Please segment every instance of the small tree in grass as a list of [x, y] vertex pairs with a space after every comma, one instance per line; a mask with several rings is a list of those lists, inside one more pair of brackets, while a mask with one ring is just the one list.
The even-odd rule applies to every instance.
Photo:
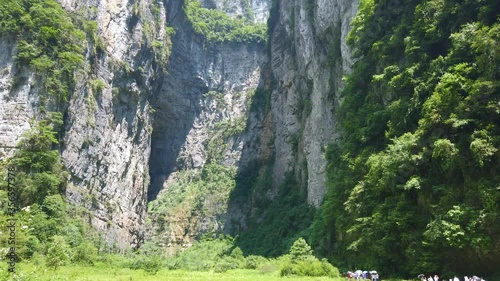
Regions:
[[326, 259], [320, 260], [313, 256], [311, 247], [306, 242], [303, 238], [300, 238], [295, 241], [290, 250], [290, 259], [285, 263], [283, 265], [280, 272], [281, 276], [288, 276], [292, 275], [299, 276], [308, 276], [315, 277], [326, 276], [336, 278], [340, 276], [338, 269], [329, 263]]
[[53, 242], [49, 246], [47, 253], [47, 261], [46, 259], [47, 266], [52, 267], [55, 271], [61, 266], [66, 265], [70, 258], [70, 249], [63, 236], [57, 235], [53, 237]]
[[93, 265], [95, 260], [97, 259], [98, 251], [98, 250], [92, 243], [88, 241], [84, 241], [74, 249], [73, 261], [86, 264]]
[[292, 261], [302, 261], [307, 260], [314, 259], [311, 248], [303, 238], [300, 238], [295, 241], [290, 250], [290, 256]]
[[147, 273], [151, 275], [155, 275], [156, 273], [162, 269], [163, 265], [162, 261], [162, 257], [158, 255], [147, 256], [143, 254], [137, 254], [134, 258], [129, 266], [129, 268], [136, 270], [141, 269], [142, 269]]

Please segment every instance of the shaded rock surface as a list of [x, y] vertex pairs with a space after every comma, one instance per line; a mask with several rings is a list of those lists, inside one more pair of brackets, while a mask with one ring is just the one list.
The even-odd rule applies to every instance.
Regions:
[[336, 136], [334, 112], [339, 99], [339, 94], [342, 89], [342, 76], [349, 71], [352, 64], [351, 53], [346, 43], [350, 20], [356, 15], [358, 1], [305, 1], [301, 0], [291, 1], [279, 1], [276, 23], [271, 38], [271, 69], [276, 85], [271, 95], [271, 113], [275, 130], [275, 157], [273, 176], [275, 187], [283, 183], [286, 174], [293, 171], [299, 183], [307, 188], [307, 202], [318, 207], [325, 193], [325, 169], [326, 161], [323, 155], [325, 146], [334, 141]]
[[[261, 66], [266, 60], [264, 45], [256, 43], [227, 43], [213, 44], [201, 36], [194, 33], [183, 13], [180, 1], [167, 1], [167, 13], [168, 24], [176, 30], [166, 76], [153, 99], [155, 114], [151, 147], [152, 152], [150, 162], [151, 185], [148, 193], [149, 200], [155, 199], [160, 192], [167, 193], [171, 192], [179, 172], [189, 170], [198, 170], [208, 163], [214, 163], [235, 168], [240, 162], [243, 145], [248, 141], [248, 135], [256, 134], [250, 128], [245, 132], [249, 107], [249, 101], [259, 82], [261, 71]], [[196, 214], [179, 222], [177, 218], [166, 218], [166, 225], [172, 225], [173, 232], [157, 238], [163, 245], [180, 245], [192, 242], [196, 236], [209, 230], [221, 231], [227, 223], [218, 209], [206, 206], [210, 215], [201, 218]], [[225, 198], [222, 202], [218, 202], [217, 206], [226, 205], [229, 198]], [[158, 224], [157, 219], [153, 217], [153, 228]], [[163, 235], [154, 232], [152, 235]]]

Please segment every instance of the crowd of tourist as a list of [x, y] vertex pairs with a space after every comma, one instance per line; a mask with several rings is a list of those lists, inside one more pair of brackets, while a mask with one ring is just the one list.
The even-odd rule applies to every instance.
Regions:
[[[463, 280], [456, 276], [453, 277], [455, 278], [449, 278], [449, 280], [447, 281], [486, 281], [482, 278], [477, 276], [467, 277], [469, 276], [464, 276]], [[439, 276], [437, 275], [426, 277], [424, 274], [421, 274], [417, 277], [422, 281], [439, 281]], [[442, 280], [445, 281], [446, 281], [446, 279]]]
[[357, 270], [353, 272], [349, 271], [346, 274], [346, 275], [349, 281], [351, 279], [362, 280], [360, 279], [366, 280], [370, 279], [372, 281], [377, 281], [379, 280], [379, 276], [377, 272], [378, 271], [371, 270], [373, 271], [367, 271]]
[[[364, 280], [379, 281], [379, 276], [377, 272], [378, 271], [367, 271], [357, 270], [353, 272], [349, 270], [346, 274], [347, 279], [349, 280], [353, 279], [358, 280]], [[465, 275], [463, 279], [458, 278], [460, 277], [455, 276], [454, 278], [449, 278], [449, 280], [445, 279], [441, 281], [487, 281], [482, 278], [477, 276], [474, 276], [470, 277], [466, 276]], [[423, 274], [421, 274], [417, 277], [422, 281], [439, 281], [440, 279], [438, 275], [433, 275], [435, 276], [430, 275], [427, 277]]]

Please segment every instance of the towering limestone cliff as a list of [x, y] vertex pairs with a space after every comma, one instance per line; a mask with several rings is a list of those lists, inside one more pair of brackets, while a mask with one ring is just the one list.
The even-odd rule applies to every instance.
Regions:
[[[66, 188], [67, 200], [87, 208], [90, 212], [89, 220], [96, 228], [104, 231], [110, 243], [116, 243], [121, 247], [135, 246], [143, 238], [143, 226], [146, 207], [147, 189], [149, 185], [149, 160], [151, 140], [151, 117], [149, 100], [168, 57], [169, 40], [165, 23], [165, 10], [162, 4], [148, 1], [102, 1], [66, 1], [60, 2], [69, 16], [87, 32], [87, 40], [82, 42], [85, 46], [85, 61], [75, 75], [75, 87], [70, 90], [68, 102], [61, 108], [56, 108], [49, 103], [48, 111], [63, 111], [64, 123], [60, 153], [64, 165], [71, 175]], [[2, 145], [15, 146], [22, 132], [30, 128], [29, 119], [40, 118], [40, 99], [45, 93], [42, 87], [44, 78], [31, 67], [13, 61], [19, 54], [19, 42], [7, 36], [2, 38], [2, 109], [1, 115], [3, 120]]]
[[[142, 241], [144, 233], [144, 220], [146, 212], [147, 191], [149, 184], [149, 167], [148, 163], [151, 149], [152, 113], [151, 98], [159, 86], [170, 47], [169, 35], [166, 26], [165, 9], [161, 2], [143, 1], [112, 1], [66, 1], [62, 3], [68, 11], [86, 10], [89, 6], [94, 8], [95, 14], [93, 19], [98, 23], [99, 34], [104, 42], [105, 51], [88, 60], [93, 60], [91, 77], [83, 78], [82, 85], [77, 86], [77, 96], [70, 101], [65, 126], [64, 146], [62, 150], [62, 160], [71, 173], [71, 184], [67, 191], [68, 200], [91, 209], [93, 214], [92, 223], [100, 229], [104, 229], [109, 239], [122, 246], [136, 245]], [[100, 93], [95, 93], [93, 88], [86, 86], [91, 78], [103, 81], [105, 86]], [[93, 93], [95, 100], [89, 98]]]
[[[189, 186], [190, 182], [201, 182], [201, 173], [210, 167], [218, 167], [234, 177], [234, 171], [240, 161], [242, 149], [249, 136], [255, 134], [251, 128], [245, 130], [251, 97], [258, 85], [261, 73], [261, 67], [266, 60], [264, 42], [216, 41], [194, 30], [193, 19], [187, 18], [186, 13], [193, 9], [209, 11], [199, 6], [187, 6], [181, 1], [166, 1], [168, 24], [176, 30], [172, 40], [173, 44], [166, 75], [152, 102], [155, 109], [152, 140], [152, 153], [150, 161], [151, 184], [149, 192], [149, 200], [159, 197], [151, 207], [154, 239], [164, 245], [180, 245], [192, 243], [200, 234], [209, 231], [222, 232], [227, 222], [227, 204], [232, 183], [225, 189], [221, 187], [221, 183], [216, 183], [215, 190], [203, 190]], [[258, 7], [267, 5], [268, 1], [253, 1], [261, 3], [250, 13], [263, 20], [269, 12]]]
[[258, 93], [263, 101], [251, 121], [259, 125], [259, 134], [249, 141], [243, 152], [244, 159], [253, 159], [245, 162], [251, 164], [240, 166], [236, 189], [231, 200], [231, 214], [246, 214], [232, 219], [239, 222], [233, 224], [231, 232], [240, 234], [240, 246], [246, 251], [276, 255], [281, 254], [299, 236], [307, 235], [304, 231], [309, 228], [314, 210], [319, 207], [326, 191], [326, 175], [325, 170], [327, 163], [324, 157], [325, 146], [335, 141], [338, 136], [336, 129], [335, 111], [339, 101], [339, 94], [343, 87], [342, 78], [349, 70], [352, 64], [351, 53], [346, 41], [350, 27], [349, 23], [357, 12], [357, 1], [275, 1], [271, 11], [269, 23], [270, 33], [268, 54], [269, 59]]
[[[89, 220], [98, 229], [104, 230], [108, 239], [122, 247], [139, 245], [146, 232], [163, 244], [188, 244], [204, 232], [211, 231], [235, 234], [249, 228], [248, 220], [262, 220], [267, 206], [263, 201], [275, 202], [280, 196], [278, 189], [291, 178], [305, 194], [301, 200], [318, 208], [325, 193], [325, 172], [324, 146], [336, 138], [334, 112], [342, 86], [341, 77], [351, 66], [350, 52], [345, 43], [350, 21], [356, 11], [357, 1], [276, 1], [262, 0], [240, 1], [200, 1], [201, 6], [182, 1], [155, 2], [143, 0], [131, 1], [105, 0], [74, 1], [67, 0], [59, 2], [67, 13], [82, 23], [87, 34], [83, 67], [75, 73], [75, 84], [63, 109], [49, 102], [48, 110], [64, 112], [60, 152], [62, 162], [70, 174], [66, 190], [67, 200], [90, 210]], [[30, 119], [40, 119], [40, 93], [44, 91], [41, 79], [34, 68], [15, 62], [19, 44], [14, 36], [3, 36], [1, 40], [0, 65], [2, 69], [0, 81], [2, 130], [1, 135], [3, 157], [11, 155], [23, 132], [30, 128]], [[227, 13], [235, 22], [242, 21], [255, 26], [255, 31], [246, 31], [234, 37], [215, 38], [194, 22], [192, 17], [206, 7]], [[224, 190], [197, 190], [196, 199], [190, 198], [183, 181], [215, 182], [205, 178], [206, 169], [216, 169], [230, 180]], [[241, 193], [243, 175], [253, 169], [254, 182], [266, 182], [252, 193]], [[271, 10], [269, 43], [252, 36], [266, 21]], [[153, 224], [146, 224], [147, 203], [153, 200], [151, 220]], [[184, 204], [170, 202], [176, 195]]]
[[[176, 32], [167, 76], [155, 102], [156, 116], [153, 132], [151, 165], [152, 183], [150, 190], [150, 200], [160, 191], [159, 198], [151, 207], [155, 239], [164, 245], [187, 244], [206, 231], [224, 232], [236, 235], [242, 231], [252, 232], [253, 224], [266, 219], [266, 209], [281, 196], [279, 189], [291, 178], [304, 193], [301, 202], [318, 208], [325, 193], [325, 171], [324, 146], [335, 140], [335, 127], [334, 111], [342, 85], [341, 77], [352, 66], [351, 57], [346, 41], [350, 21], [356, 12], [357, 2], [278, 2], [274, 3], [267, 54], [261, 44], [220, 42], [215, 44], [202, 36], [196, 35], [177, 2], [169, 2], [167, 6], [169, 24], [175, 28]], [[236, 188], [232, 191], [219, 189], [201, 192], [192, 185], [211, 183], [200, 174], [205, 167], [214, 163], [237, 168]], [[234, 16], [245, 6], [230, 6], [237, 2], [225, 1], [216, 2], [204, 1], [204, 5], [227, 11]], [[245, 130], [232, 135], [225, 135], [223, 123], [234, 127], [237, 122], [243, 122]], [[263, 17], [257, 8], [269, 3], [253, 1], [253, 21]], [[195, 198], [187, 196], [191, 192], [195, 192]], [[225, 186], [220, 181], [214, 185]]]
[[324, 147], [336, 139], [334, 113], [342, 86], [342, 76], [348, 72], [352, 64], [350, 51], [346, 43], [349, 25], [357, 10], [357, 1], [278, 1], [276, 11], [272, 16], [273, 26], [271, 36], [270, 67], [275, 82], [271, 95], [271, 115], [274, 122], [276, 155], [273, 176], [277, 185], [283, 183], [286, 174], [292, 172], [302, 186], [307, 187], [307, 202], [317, 207], [320, 205], [325, 192], [325, 168]]

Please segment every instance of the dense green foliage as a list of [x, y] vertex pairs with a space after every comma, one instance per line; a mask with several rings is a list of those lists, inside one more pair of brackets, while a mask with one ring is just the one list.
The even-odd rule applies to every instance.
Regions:
[[325, 259], [320, 260], [314, 259], [313, 260], [301, 261], [286, 264], [281, 268], [280, 272], [281, 276], [302, 276], [317, 277], [324, 276], [332, 278], [337, 278], [341, 276], [338, 269], [333, 266]]
[[34, 203], [42, 204], [47, 196], [58, 194], [62, 192], [64, 188], [66, 174], [59, 159], [58, 151], [54, 148], [58, 143], [56, 131], [62, 124], [62, 116], [58, 113], [53, 113], [50, 118], [37, 122], [32, 130], [25, 133], [24, 137], [19, 144], [20, 148], [11, 160], [11, 164], [16, 167], [18, 180], [16, 184], [20, 195], [18, 201], [19, 206], [23, 207], [32, 205]]
[[317, 276], [339, 277], [339, 271], [324, 259], [320, 261], [312, 255], [312, 251], [309, 245], [301, 237], [296, 241], [290, 249], [290, 254], [283, 255], [276, 259], [269, 260], [260, 256], [252, 256], [244, 257], [243, 253], [239, 247], [235, 247], [233, 238], [225, 236], [215, 239], [208, 236], [204, 239], [202, 239], [190, 248], [172, 258], [167, 259], [167, 267], [171, 269], [182, 269], [194, 271], [204, 271], [225, 272], [232, 269], [244, 268], [275, 271], [279, 270], [281, 276]]
[[42, 102], [46, 102], [51, 97], [58, 111], [68, 99], [69, 93], [74, 84], [73, 73], [84, 61], [83, 52], [86, 39], [85, 34], [73, 25], [72, 20], [55, 0], [5, 0], [0, 3], [0, 36], [9, 36], [16, 39], [18, 51], [16, 62], [20, 67], [29, 65], [42, 80], [43, 92], [41, 96]]
[[415, 275], [421, 273], [440, 272], [445, 276], [476, 274], [488, 276], [498, 273], [498, 262], [500, 258], [500, 116], [499, 71], [500, 59], [498, 9], [498, 1], [412, 0], [391, 1], [363, 0], [348, 40], [354, 48], [357, 59], [352, 72], [346, 79], [343, 101], [337, 111], [342, 139], [327, 148], [329, 189], [320, 215], [312, 227], [315, 246], [335, 261], [344, 262], [343, 267], [376, 268], [386, 276]]
[[280, 271], [281, 276], [288, 276], [292, 275], [301, 276], [309, 276], [313, 277], [326, 276], [334, 278], [336, 277], [340, 277], [339, 271], [325, 259], [319, 260], [313, 256], [311, 248], [303, 238], [298, 238], [293, 244], [287, 257], [289, 262], [284, 263]]
[[333, 279], [329, 277], [315, 277], [293, 276], [281, 277], [277, 271], [242, 269], [236, 269], [221, 273], [206, 271], [191, 271], [162, 269], [156, 275], [152, 275], [140, 270], [134, 270], [124, 267], [101, 263], [95, 266], [70, 265], [61, 267], [57, 271], [51, 270], [46, 270], [39, 265], [32, 263], [21, 263], [19, 266], [20, 272], [12, 277], [8, 278], [7, 272], [3, 270], [2, 264], [0, 264], [0, 280], [7, 281], [31, 280], [42, 281], [109, 281], [119, 280], [136, 281], [236, 281], [284, 281], [340, 281], [344, 280], [340, 278]]
[[129, 267], [132, 269], [137, 270], [141, 269], [145, 271], [147, 273], [151, 275], [155, 275], [156, 274], [163, 268], [162, 259], [160, 256], [156, 256], [136, 255], [132, 260]]
[[292, 261], [299, 261], [308, 260], [311, 255], [312, 257], [312, 250], [311, 248], [303, 238], [298, 238], [293, 244], [290, 249], [290, 257]]
[[52, 267], [56, 269], [61, 266], [66, 265], [70, 258], [70, 249], [63, 236], [55, 235], [52, 240], [54, 240], [49, 244], [47, 252], [47, 257], [46, 262], [48, 267]]
[[180, 253], [166, 262], [169, 269], [181, 269], [197, 271], [206, 271], [213, 270], [216, 272], [223, 272], [230, 269], [241, 268], [245, 266], [243, 254], [239, 248], [233, 248], [233, 238], [229, 237], [221, 237], [217, 239], [213, 239], [210, 235], [196, 243], [190, 248]]
[[[2, 173], [2, 179], [6, 178], [5, 166], [15, 167], [14, 176], [14, 184], [16, 196], [16, 252], [18, 261], [29, 259], [36, 260], [42, 260], [47, 266], [55, 269], [70, 262], [86, 264], [92, 264], [96, 259], [98, 248], [103, 251], [106, 247], [99, 235], [83, 220], [88, 214], [85, 209], [67, 204], [63, 198], [67, 175], [60, 162], [57, 149], [58, 143], [55, 132], [62, 123], [60, 113], [53, 113], [47, 118], [33, 123], [33, 128], [25, 134], [19, 144], [19, 148], [12, 158], [1, 163]], [[5, 230], [8, 217], [7, 208], [7, 181], [2, 181], [0, 185], [0, 230], [0, 249], [8, 249], [8, 238], [9, 232]]]
[[217, 42], [255, 42], [264, 43], [267, 39], [267, 26], [264, 24], [256, 24], [248, 22], [244, 19], [234, 19], [230, 17], [224, 12], [212, 9], [203, 8], [199, 2], [195, 0], [186, 0], [184, 4], [184, 10], [188, 19], [191, 23], [195, 32], [198, 34], [203, 35], [208, 41]]
[[227, 202], [231, 191], [235, 185], [235, 171], [234, 167], [228, 167], [217, 164], [206, 164], [201, 171], [181, 171], [175, 177], [175, 182], [168, 186], [166, 190], [158, 195], [157, 199], [149, 203], [149, 213], [154, 221], [155, 235], [160, 236], [164, 233], [170, 233], [171, 222], [180, 221], [190, 221], [194, 219], [200, 221], [204, 218], [215, 218], [219, 215], [227, 211]]
[[313, 210], [304, 199], [306, 197], [305, 192], [297, 183], [293, 177], [289, 175], [284, 183], [278, 188], [276, 196], [273, 199], [269, 198], [269, 191], [272, 186], [272, 161], [264, 164], [256, 164], [250, 165], [244, 170], [239, 173], [236, 179], [237, 184], [235, 189], [231, 195], [233, 204], [244, 204], [250, 198], [254, 210], [253, 216], [248, 218], [248, 231], [242, 231], [237, 238], [236, 243], [247, 254], [253, 254], [262, 255], [270, 257], [276, 257], [286, 253], [296, 239], [302, 236], [307, 236], [307, 229], [311, 222], [313, 217]]

